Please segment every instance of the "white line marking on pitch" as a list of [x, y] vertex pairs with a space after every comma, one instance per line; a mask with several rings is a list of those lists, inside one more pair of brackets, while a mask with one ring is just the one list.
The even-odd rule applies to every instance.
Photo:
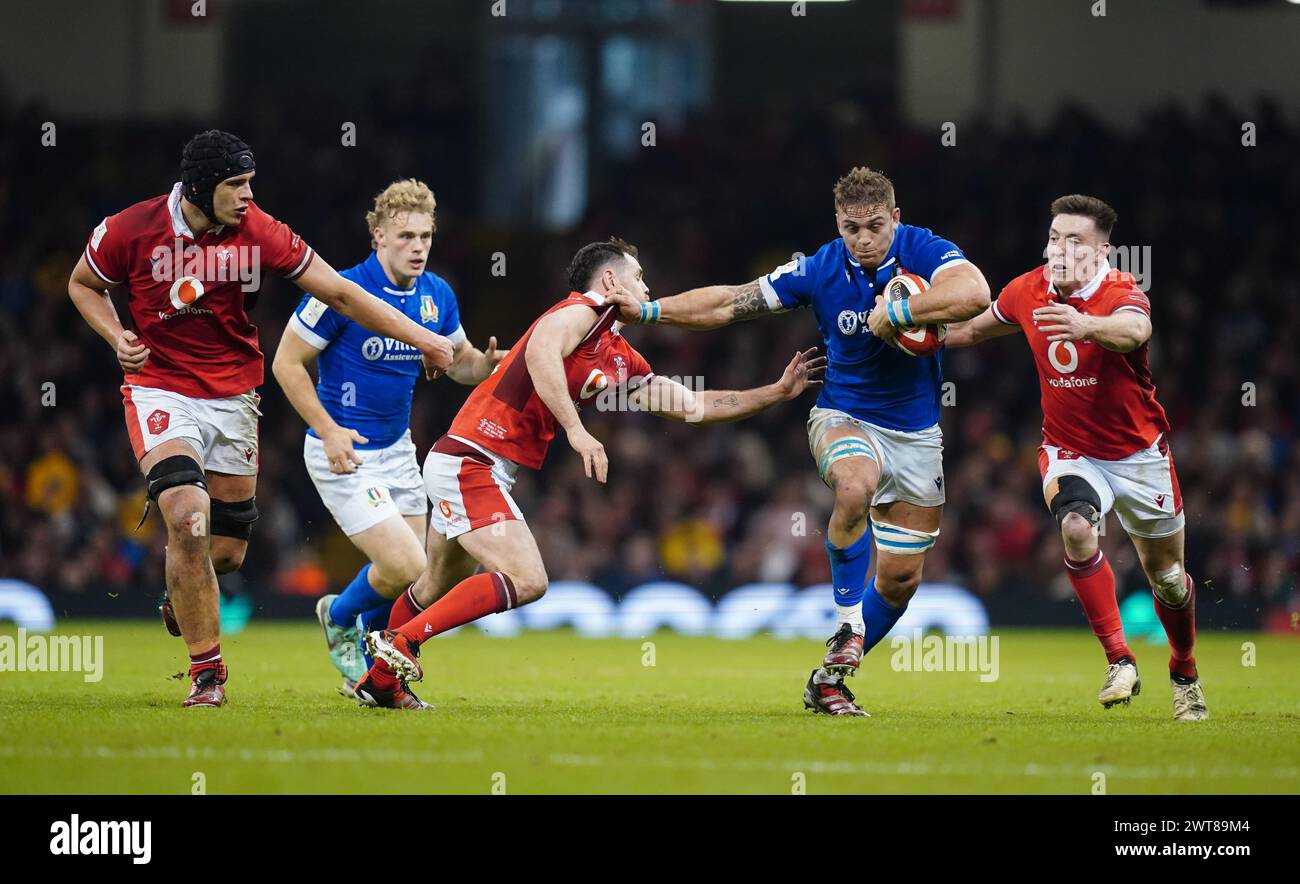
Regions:
[[[1299, 767], [1259, 768], [1244, 766], [1197, 767], [1185, 765], [1127, 767], [1113, 764], [1068, 765], [1012, 764], [981, 764], [968, 766], [909, 761], [886, 763], [851, 761], [793, 760], [777, 761], [734, 759], [640, 757], [629, 763], [629, 759], [570, 753], [551, 753], [546, 758], [553, 765], [573, 767], [616, 767], [626, 770], [641, 766], [673, 770], [799, 770], [817, 773], [911, 776], [988, 775], [1036, 777], [1085, 777], [1098, 770], [1134, 779], [1271, 777], [1293, 779], [1300, 777]], [[435, 753], [387, 748], [282, 750], [254, 749], [230, 749], [164, 746], [117, 749], [105, 746], [91, 746], [78, 750], [0, 746], [0, 758], [44, 759], [159, 760], [205, 760], [279, 764], [358, 762], [441, 764], [481, 764], [486, 758], [481, 750]]]

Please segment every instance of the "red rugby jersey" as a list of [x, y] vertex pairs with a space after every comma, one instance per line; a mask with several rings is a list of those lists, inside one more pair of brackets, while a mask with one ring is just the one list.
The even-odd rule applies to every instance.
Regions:
[[197, 398], [222, 398], [245, 393], [264, 382], [264, 363], [256, 329], [247, 316], [245, 298], [256, 293], [264, 273], [294, 279], [306, 269], [315, 253], [293, 230], [251, 203], [239, 226], [216, 226], [195, 238], [181, 212], [179, 183], [169, 194], [145, 200], [103, 220], [93, 231], [84, 253], [88, 266], [109, 286], [124, 285], [135, 332], [151, 352], [141, 371], [125, 375], [126, 384], [158, 388]]
[[[1030, 346], [1039, 375], [1044, 439], [1047, 443], [1101, 460], [1120, 460], [1151, 445], [1170, 428], [1164, 411], [1157, 400], [1149, 366], [1147, 343], [1128, 353], [1113, 352], [1092, 341], [1050, 341], [1037, 328], [1032, 316], [1034, 309], [1061, 301], [1051, 284], [1046, 264], [1010, 281], [992, 306], [998, 320], [1021, 327]], [[1122, 311], [1135, 311], [1150, 315], [1150, 302], [1129, 273], [1115, 272], [1105, 265], [1091, 281], [1066, 301], [1086, 315], [1103, 316]]]
[[648, 363], [615, 328], [617, 312], [597, 292], [572, 293], [539, 316], [486, 380], [475, 387], [447, 432], [528, 468], [539, 469], [558, 427], [554, 416], [538, 396], [526, 364], [525, 353], [532, 333], [540, 319], [567, 306], [584, 305], [596, 312], [596, 321], [589, 332], [564, 362], [568, 393], [579, 411], [603, 391], [625, 386], [633, 390], [654, 375]]

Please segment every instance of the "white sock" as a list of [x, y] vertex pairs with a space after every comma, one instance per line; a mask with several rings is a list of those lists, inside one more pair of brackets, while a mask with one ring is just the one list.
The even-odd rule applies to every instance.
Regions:
[[848, 623], [855, 634], [865, 635], [865, 626], [862, 614], [862, 602], [847, 606], [836, 605], [837, 624]]

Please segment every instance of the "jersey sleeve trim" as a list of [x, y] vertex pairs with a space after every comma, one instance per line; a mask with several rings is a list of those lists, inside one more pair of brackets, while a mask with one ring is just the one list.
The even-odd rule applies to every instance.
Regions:
[[759, 277], [759, 285], [766, 304], [770, 311], [774, 313], [780, 313], [787, 312], [793, 308], [783, 302], [779, 294], [769, 280], [768, 276]]
[[289, 327], [303, 340], [311, 346], [318, 350], [323, 350], [328, 347], [330, 342], [313, 331], [304, 324], [296, 313], [293, 313], [289, 321]]
[[1125, 312], [1123, 311], [1137, 312], [1143, 315], [1150, 315], [1150, 310], [1133, 304], [1118, 306], [1112, 313]]
[[931, 272], [929, 281], [932, 286], [934, 277], [941, 272], [952, 267], [964, 264], [972, 263], [965, 257], [958, 257], [950, 260], [941, 264]]
[[994, 300], [991, 305], [994, 314], [997, 319], [1004, 324], [1016, 326], [1019, 323], [1007, 319], [1003, 314], [998, 305], [998, 301]]
[[314, 251], [309, 245], [305, 251], [303, 257], [295, 269], [284, 277], [286, 280], [292, 280], [303, 274], [314, 258]]
[[[634, 376], [628, 380], [627, 387], [628, 393], [645, 388], [655, 377], [654, 371], [648, 371], [645, 374]], [[634, 381], [640, 382], [633, 384]]]
[[88, 265], [95, 274], [102, 280], [111, 286], [121, 285], [121, 281], [117, 281], [113, 280], [101, 270], [94, 260], [89, 245], [85, 249], [84, 254]]
[[467, 336], [462, 326], [458, 325], [456, 329], [445, 336], [454, 346], [458, 346], [461, 343], [468, 340]]

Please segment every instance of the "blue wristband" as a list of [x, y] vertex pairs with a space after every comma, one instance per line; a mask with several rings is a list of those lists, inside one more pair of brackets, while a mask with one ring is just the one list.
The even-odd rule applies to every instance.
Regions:
[[641, 309], [640, 322], [646, 324], [655, 324], [659, 322], [661, 306], [656, 302], [650, 302], [644, 302], [640, 305]]
[[904, 324], [910, 327], [914, 324], [911, 313], [909, 303], [909, 299], [905, 298], [900, 302], [904, 320]]
[[896, 313], [896, 302], [890, 301], [887, 305], [887, 316], [892, 326], [897, 327], [899, 324], [899, 319]]

